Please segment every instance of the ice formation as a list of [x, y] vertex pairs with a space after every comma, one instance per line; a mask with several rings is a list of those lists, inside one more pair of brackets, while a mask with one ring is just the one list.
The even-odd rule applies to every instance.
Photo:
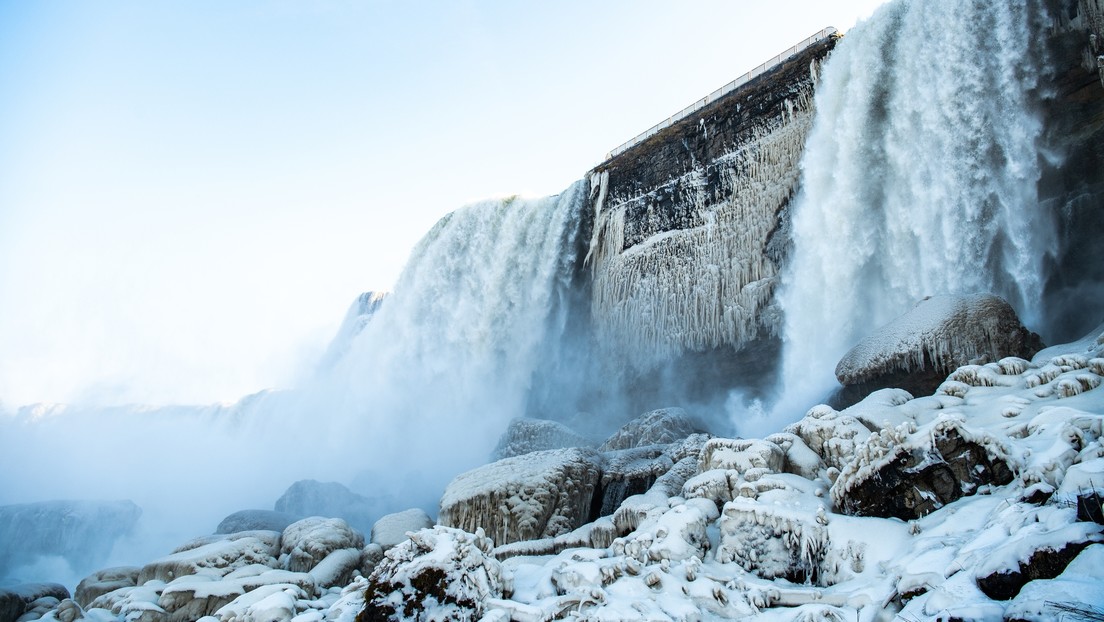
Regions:
[[850, 32], [825, 67], [816, 95], [817, 115], [802, 163], [802, 195], [796, 200], [793, 217], [794, 252], [780, 299], [785, 312], [785, 377], [792, 391], [811, 381], [808, 391], [823, 391], [834, 383], [828, 375], [809, 380], [809, 370], [828, 369], [872, 327], [884, 325], [929, 295], [993, 292], [1009, 301], [1027, 325], [1038, 326], [1045, 258], [1055, 242], [1052, 214], [1038, 200], [1042, 124], [1038, 111], [1040, 68], [1045, 56], [1038, 43], [1047, 20], [1042, 2], [952, 3], [913, 0], [890, 3]]
[[[611, 207], [603, 189], [597, 195], [594, 235], [588, 257], [593, 270], [592, 298], [597, 340], [613, 359], [644, 370], [687, 351], [702, 351], [721, 346], [739, 347], [760, 336], [777, 332], [777, 315], [769, 312], [780, 270], [765, 248], [778, 223], [780, 210], [787, 204], [797, 184], [799, 159], [813, 118], [808, 92], [784, 103], [771, 125], [748, 132], [747, 141], [712, 163], [700, 163], [697, 168], [649, 193]], [[677, 187], [684, 191], [675, 200], [703, 222], [698, 226], [659, 233], [625, 248], [626, 210], [656, 202], [655, 193], [671, 192]], [[706, 184], [706, 165], [720, 170], [720, 190]], [[606, 187], [601, 177], [591, 180], [596, 190]]]
[[924, 299], [902, 316], [874, 331], [847, 352], [837, 365], [835, 374], [843, 385], [857, 384], [895, 372], [907, 373], [927, 369], [945, 374], [966, 364], [994, 362], [1009, 357], [1032, 356], [1041, 346], [1038, 338], [1022, 325], [1010, 305], [999, 297], [985, 294], [960, 296], [940, 295]]

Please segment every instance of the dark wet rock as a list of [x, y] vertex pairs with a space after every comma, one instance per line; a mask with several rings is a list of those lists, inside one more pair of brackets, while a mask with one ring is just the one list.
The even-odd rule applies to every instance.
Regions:
[[976, 579], [979, 589], [989, 597], [995, 600], [1008, 600], [1014, 598], [1028, 582], [1038, 579], [1053, 579], [1062, 573], [1065, 569], [1089, 544], [1087, 541], [1082, 543], [1071, 543], [1058, 550], [1046, 548], [1035, 551], [1027, 562], [1020, 564], [1018, 571], [1000, 572]]
[[1012, 480], [1013, 474], [997, 448], [981, 439], [971, 440], [954, 424], [933, 429], [931, 434], [914, 435], [928, 439], [921, 445], [905, 442], [887, 446], [883, 458], [863, 464], [861, 460], [848, 465], [832, 487], [832, 496], [840, 510], [847, 514], [909, 520], [919, 518], [956, 500], [975, 493], [978, 487], [989, 484], [1004, 485]]

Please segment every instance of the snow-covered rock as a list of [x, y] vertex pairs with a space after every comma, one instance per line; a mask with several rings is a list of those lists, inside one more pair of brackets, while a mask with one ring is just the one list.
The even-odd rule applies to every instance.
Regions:
[[141, 509], [130, 501], [107, 501], [65, 500], [0, 506], [0, 579], [17, 567], [33, 563], [41, 556], [61, 556], [75, 569], [94, 568], [106, 560], [117, 540], [131, 532], [141, 514]]
[[407, 540], [407, 532], [418, 531], [422, 529], [431, 528], [435, 522], [422, 510], [418, 508], [413, 508], [401, 512], [389, 514], [382, 517], [373, 525], [371, 532], [371, 543], [377, 544], [385, 550]]
[[371, 499], [356, 493], [340, 483], [334, 482], [320, 482], [316, 480], [300, 480], [291, 485], [275, 503], [274, 510], [300, 518], [319, 516], [344, 519], [349, 525], [363, 533], [370, 532], [371, 527], [379, 513]]
[[607, 439], [598, 449], [603, 452], [655, 445], [666, 445], [676, 442], [701, 431], [690, 419], [686, 411], [680, 408], [665, 408], [651, 411], [643, 414], [623, 426]]
[[344, 520], [337, 518], [310, 517], [296, 522], [288, 526], [282, 534], [279, 555], [279, 566], [295, 572], [309, 572], [333, 552], [343, 549], [355, 549], [358, 556], [365, 543], [363, 535], [350, 527]]
[[940, 377], [963, 365], [992, 362], [1008, 357], [1029, 358], [1043, 346], [1039, 337], [1023, 326], [1012, 307], [1001, 298], [988, 293], [962, 296], [943, 295], [929, 297], [919, 302], [913, 309], [886, 325], [879, 328], [857, 344], [841, 359], [836, 368], [836, 376], [842, 385], [857, 385], [887, 379], [899, 381], [905, 376], [918, 372], [928, 372]]
[[100, 570], [84, 578], [78, 585], [74, 593], [74, 600], [83, 607], [87, 608], [92, 601], [102, 595], [124, 587], [132, 587], [136, 585], [141, 568], [129, 566], [115, 567]]
[[586, 523], [601, 473], [601, 458], [592, 450], [575, 448], [536, 452], [501, 460], [460, 475], [449, 484], [441, 500], [439, 522], [442, 526], [455, 527], [470, 532], [481, 529], [497, 544], [553, 537], [570, 531]]
[[856, 418], [848, 414], [838, 412], [827, 405], [819, 405], [811, 408], [803, 418], [787, 427], [785, 431], [798, 437], [813, 451], [818, 455], [827, 467], [838, 470], [854, 456], [856, 446], [865, 441], [872, 432]]
[[143, 585], [151, 581], [161, 581], [167, 583], [179, 577], [196, 574], [202, 570], [217, 576], [223, 576], [239, 568], [252, 565], [259, 565], [275, 568], [277, 564], [276, 558], [280, 551], [280, 534], [274, 532], [259, 531], [255, 532], [242, 532], [215, 539], [211, 537], [194, 540], [180, 547], [171, 554], [143, 566], [137, 578], [137, 585]]
[[36, 619], [50, 609], [54, 608], [62, 601], [69, 598], [69, 592], [64, 586], [54, 583], [29, 583], [0, 588], [0, 621], [7, 622], [14, 622], [35, 609], [40, 609], [35, 617], [26, 619]]
[[412, 534], [411, 538], [390, 550], [369, 579], [365, 594], [365, 609], [357, 619], [372, 620], [445, 620], [466, 621], [481, 620], [488, 600], [501, 598], [507, 583], [500, 563], [490, 556], [492, 543], [479, 532], [474, 534], [439, 526]]
[[594, 443], [565, 425], [555, 421], [539, 419], [525, 419], [517, 418], [512, 420], [500, 439], [492, 455], [492, 461], [544, 450], [578, 447], [592, 447]]
[[979, 430], [971, 429], [958, 419], [945, 418], [918, 429], [913, 425], [905, 424], [895, 429], [885, 429], [869, 438], [857, 451], [855, 458], [843, 468], [831, 489], [832, 499], [841, 510], [849, 514], [913, 519], [931, 512], [966, 495], [974, 494], [980, 486], [1008, 484], [1013, 478], [1009, 463], [1010, 448], [997, 437]]
[[254, 531], [261, 530], [282, 532], [286, 527], [295, 521], [296, 517], [286, 513], [272, 510], [252, 509], [238, 511], [229, 515], [220, 522], [215, 531], [216, 534], [229, 534], [244, 531]]

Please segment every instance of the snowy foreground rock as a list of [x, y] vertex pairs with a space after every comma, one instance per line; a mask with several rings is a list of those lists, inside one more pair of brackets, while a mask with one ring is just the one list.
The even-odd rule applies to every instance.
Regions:
[[[249, 531], [199, 538], [140, 568], [108, 568], [83, 581], [72, 601], [64, 591], [27, 602], [25, 597], [7, 598], [30, 619], [160, 621], [487, 620], [761, 620], [765, 621], [1018, 620], [1099, 619], [1072, 615], [1104, 610], [1104, 537], [1100, 501], [1104, 486], [1104, 341], [1104, 334], [1041, 352], [1030, 361], [1018, 357], [955, 369], [934, 395], [916, 398], [899, 389], [882, 389], [844, 411], [818, 405], [786, 430], [762, 439], [709, 438], [698, 433], [668, 444], [642, 446], [621, 435], [602, 452], [591, 449], [554, 449], [507, 458], [458, 477], [443, 500], [439, 521], [466, 527], [426, 526], [426, 516], [413, 510], [379, 519], [370, 545], [342, 520], [312, 517], [280, 531]], [[607, 516], [598, 510], [604, 487], [639, 476], [649, 485], [622, 498]]]

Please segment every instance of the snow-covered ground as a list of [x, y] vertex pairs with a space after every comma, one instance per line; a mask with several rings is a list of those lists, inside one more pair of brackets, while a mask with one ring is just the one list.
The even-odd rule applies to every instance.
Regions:
[[205, 621], [353, 621], [369, 602], [367, 614], [429, 620], [818, 620], [1056, 620], [1074, 610], [1104, 611], [1104, 545], [1098, 496], [1104, 492], [1104, 325], [1084, 340], [1043, 350], [1030, 361], [1015, 358], [958, 368], [934, 395], [915, 398], [895, 388], [879, 391], [844, 412], [817, 405], [800, 421], [765, 439], [710, 439], [700, 450], [698, 469], [675, 494], [662, 484], [627, 499], [615, 513], [567, 534], [577, 542], [597, 541], [586, 533], [614, 530], [608, 546], [581, 546], [546, 555], [527, 555], [519, 544], [498, 547], [479, 527], [471, 533], [440, 525], [416, 531], [385, 553], [379, 543], [368, 544], [340, 519], [304, 519], [279, 532], [252, 532], [200, 538], [139, 569], [107, 571], [86, 581], [76, 596], [83, 606], [49, 596], [37, 605], [45, 620], [142, 621], [200, 619]]

